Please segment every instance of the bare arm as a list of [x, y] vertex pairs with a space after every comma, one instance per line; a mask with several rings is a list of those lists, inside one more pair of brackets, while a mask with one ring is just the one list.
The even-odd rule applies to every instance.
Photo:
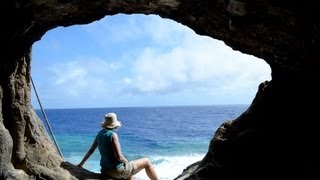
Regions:
[[117, 135], [116, 133], [113, 133], [112, 137], [113, 139], [113, 143], [115, 151], [116, 156], [119, 161], [122, 162], [128, 162], [128, 161], [123, 155], [121, 150], [121, 146]]
[[84, 166], [83, 165], [89, 157], [90, 157], [97, 147], [97, 140], [95, 139], [91, 147], [86, 154], [83, 159], [79, 164], [78, 166], [80, 167]]

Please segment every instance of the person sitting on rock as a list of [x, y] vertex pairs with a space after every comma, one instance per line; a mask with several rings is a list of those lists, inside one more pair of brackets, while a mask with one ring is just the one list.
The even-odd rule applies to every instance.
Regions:
[[145, 169], [147, 176], [152, 180], [159, 180], [153, 166], [149, 158], [142, 158], [134, 160], [129, 162], [122, 153], [121, 147], [117, 133], [115, 131], [122, 125], [120, 121], [118, 121], [116, 113], [107, 113], [104, 118], [104, 120], [101, 125], [102, 129], [98, 133], [91, 147], [86, 154], [78, 166], [82, 167], [86, 160], [90, 157], [97, 147], [98, 147], [101, 156], [100, 163], [101, 169], [101, 173], [102, 177], [109, 177], [119, 179], [127, 179], [132, 180], [134, 175], [143, 169]]

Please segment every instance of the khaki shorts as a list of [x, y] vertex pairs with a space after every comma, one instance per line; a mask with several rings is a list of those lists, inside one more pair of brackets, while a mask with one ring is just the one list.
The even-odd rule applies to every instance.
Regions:
[[108, 177], [108, 176], [113, 178], [122, 179], [126, 179], [134, 175], [137, 169], [136, 165], [134, 163], [130, 162], [126, 163], [124, 163], [124, 164], [120, 166], [115, 169], [101, 169], [101, 175], [104, 177]]

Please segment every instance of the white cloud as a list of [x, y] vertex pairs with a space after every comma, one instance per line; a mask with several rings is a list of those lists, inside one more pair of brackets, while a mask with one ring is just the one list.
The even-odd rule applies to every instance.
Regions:
[[268, 66], [263, 60], [234, 51], [219, 41], [206, 37], [200, 37], [194, 34], [193, 36], [185, 36], [185, 41], [181, 41], [179, 46], [174, 48], [168, 52], [162, 52], [154, 48], [146, 48], [140, 55], [135, 64], [133, 72], [132, 83], [138, 91], [152, 93], [163, 92], [183, 91], [186, 89], [206, 89], [209, 91], [218, 89], [229, 92], [236, 91], [246, 91], [250, 89], [254, 89], [260, 82], [270, 79], [270, 70]]
[[53, 88], [63, 90], [68, 96], [86, 96], [87, 98], [94, 97], [99, 97], [109, 90], [110, 84], [107, 82], [112, 82], [113, 77], [113, 73], [121, 67], [121, 65], [116, 63], [108, 63], [104, 60], [95, 58], [83, 58], [86, 60], [79, 59], [64, 63], [55, 64], [48, 70], [52, 73], [51, 80]]
[[83, 85], [82, 86], [86, 84], [84, 83], [86, 82], [82, 81], [86, 76], [88, 74], [87, 70], [83, 67], [79, 67], [78, 64], [78, 62], [74, 61], [73, 62], [69, 62], [65, 64], [55, 64], [53, 67], [49, 68], [49, 69], [53, 71], [56, 76], [54, 83], [56, 85], [63, 85], [70, 82], [76, 82], [76, 83], [72, 85], [78, 84], [79, 86]]
[[[173, 21], [160, 18], [160, 17], [152, 15], [147, 16], [143, 15], [127, 16], [129, 15], [119, 15], [114, 17], [116, 20], [108, 17], [87, 27], [88, 31], [99, 37], [98, 41], [104, 41], [111, 38], [116, 41], [130, 44], [134, 40], [142, 37], [148, 40], [152, 45], [134, 52], [129, 50], [121, 52], [126, 59], [130, 58], [130, 62], [134, 65], [127, 68], [127, 74], [117, 74], [117, 69], [122, 68], [115, 64], [107, 64], [102, 60], [98, 61], [92, 60], [75, 64], [75, 62], [64, 65], [65, 68], [58, 67], [59, 71], [55, 74], [61, 74], [61, 71], [68, 72], [62, 76], [57, 75], [57, 82], [63, 82], [72, 81], [74, 85], [69, 91], [76, 94], [74, 89], [78, 89], [87, 86], [98, 89], [101, 87], [89, 82], [96, 82], [102, 84], [107, 84], [106, 79], [101, 79], [102, 76], [109, 76], [105, 71], [107, 67], [115, 72], [112, 76], [119, 91], [126, 90], [126, 93], [132, 94], [137, 93], [164, 94], [186, 91], [206, 93], [226, 94], [230, 93], [242, 95], [251, 90], [255, 91], [259, 83], [270, 78], [270, 71], [268, 65], [262, 60], [233, 50], [222, 42], [205, 36], [200, 36], [196, 34], [189, 28]], [[100, 90], [95, 90], [98, 92], [104, 92]], [[125, 21], [115, 21], [120, 19]]]

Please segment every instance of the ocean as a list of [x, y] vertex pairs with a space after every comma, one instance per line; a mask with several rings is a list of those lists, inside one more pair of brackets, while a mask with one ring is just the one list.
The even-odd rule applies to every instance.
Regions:
[[[202, 159], [205, 155], [208, 149], [209, 143], [218, 127], [225, 121], [234, 119], [247, 109], [249, 105], [214, 105], [210, 106], [180, 106], [158, 107], [131, 107], [97, 108], [65, 109], [45, 109], [45, 112], [65, 161], [75, 164], [80, 162], [90, 147], [97, 133], [101, 129], [100, 125], [105, 114], [109, 112], [113, 112], [117, 114], [118, 118], [122, 123], [122, 127], [117, 131], [121, 145], [122, 151], [128, 160], [132, 160], [143, 157], [149, 157], [153, 163], [160, 180], [171, 180], [181, 174], [184, 168], [193, 163]], [[100, 157], [98, 149], [93, 154], [87, 161], [83, 167], [91, 171], [96, 172], [100, 171], [99, 161]], [[144, 170], [135, 175], [140, 180], [148, 179]], [[36, 110], [39, 117], [44, 120], [41, 110]]]

